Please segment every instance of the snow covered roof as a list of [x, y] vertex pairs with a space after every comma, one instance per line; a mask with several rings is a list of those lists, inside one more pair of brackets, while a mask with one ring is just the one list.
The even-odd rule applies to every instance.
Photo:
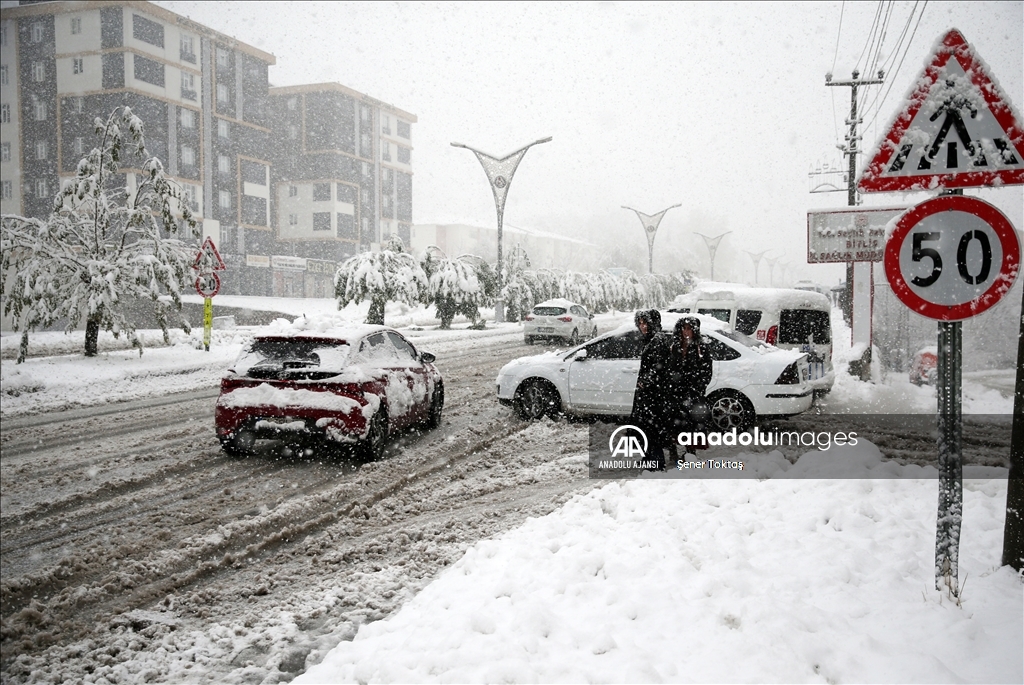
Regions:
[[298, 337], [317, 338], [329, 338], [345, 340], [353, 340], [378, 331], [391, 331], [395, 329], [387, 326], [355, 323], [343, 319], [335, 315], [315, 315], [310, 317], [302, 316], [298, 317], [291, 322], [283, 318], [278, 319], [267, 326], [265, 332], [261, 332], [257, 337], [262, 338]]
[[694, 303], [706, 301], [737, 302], [739, 306], [772, 310], [805, 307], [829, 308], [831, 304], [827, 296], [817, 292], [804, 290], [777, 288], [761, 288], [748, 286], [741, 284], [719, 283], [701, 283], [691, 292], [677, 296], [673, 302], [672, 307], [691, 307]]

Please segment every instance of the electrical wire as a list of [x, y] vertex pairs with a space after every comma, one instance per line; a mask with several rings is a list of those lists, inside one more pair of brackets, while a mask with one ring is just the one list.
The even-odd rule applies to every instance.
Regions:
[[860, 72], [861, 63], [868, 51], [869, 46], [872, 42], [879, 24], [882, 8], [884, 4], [883, 0], [879, 0], [875, 15], [861, 54], [858, 58], [855, 64], [855, 70]]
[[929, 0], [924, 0], [913, 31], [908, 42], [895, 72], [891, 74], [890, 82], [872, 118], [868, 123], [869, 127], [874, 122], [885, 103], [892, 88], [896, 81], [909, 50], [912, 45], [923, 16], [928, 4]]
[[[914, 20], [920, 0], [915, 0], [914, 4], [897, 41], [893, 48], [882, 64], [882, 69], [890, 78], [896, 76], [892, 72], [892, 67], [899, 52], [904, 46], [910, 27]], [[861, 110], [863, 111], [870, 111], [880, 104], [883, 92], [881, 88], [873, 91], [874, 97], [869, 105]], [[872, 122], [877, 116], [877, 109], [873, 115]]]

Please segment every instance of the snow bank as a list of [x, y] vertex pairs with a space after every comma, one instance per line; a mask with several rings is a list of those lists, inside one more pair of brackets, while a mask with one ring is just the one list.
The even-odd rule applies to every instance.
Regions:
[[1024, 638], [1021, 580], [1008, 568], [999, 568], [1006, 476], [967, 482], [960, 565], [966, 580], [961, 607], [934, 588], [933, 563], [937, 481], [932, 479], [879, 480], [630, 482], [613, 484], [574, 499], [552, 515], [533, 520], [497, 539], [480, 543], [391, 618], [363, 626], [352, 642], [344, 642], [294, 682], [661, 682], [1020, 682], [1024, 675], [1020, 647]]

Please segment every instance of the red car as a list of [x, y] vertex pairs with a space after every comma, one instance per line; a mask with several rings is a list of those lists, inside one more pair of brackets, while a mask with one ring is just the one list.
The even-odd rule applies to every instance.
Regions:
[[419, 351], [397, 331], [383, 326], [356, 325], [340, 330], [257, 336], [223, 378], [215, 412], [216, 432], [225, 452], [235, 455], [251, 453], [257, 439], [269, 439], [301, 444], [322, 441], [353, 445], [365, 460], [381, 458], [391, 432], [418, 424], [433, 428], [440, 423], [444, 400], [444, 385], [432, 354]]
[[936, 346], [926, 346], [919, 350], [915, 355], [912, 362], [909, 376], [910, 382], [916, 385], [921, 385], [926, 384], [935, 385], [937, 377], [937, 353], [938, 351]]

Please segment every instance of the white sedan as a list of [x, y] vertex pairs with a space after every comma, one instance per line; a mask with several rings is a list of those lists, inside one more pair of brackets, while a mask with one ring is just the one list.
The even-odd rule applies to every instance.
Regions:
[[581, 340], [587, 340], [597, 335], [597, 328], [592, 315], [581, 305], [561, 298], [557, 298], [537, 304], [524, 318], [524, 340], [529, 345], [540, 339], [562, 339], [572, 346], [578, 345]]
[[[639, 332], [630, 323], [572, 349], [519, 358], [508, 363], [500, 371], [497, 378], [498, 399], [501, 403], [513, 405], [522, 418], [531, 419], [562, 413], [578, 416], [604, 416], [624, 417], [630, 415], [639, 366], [640, 345]], [[700, 315], [703, 337], [713, 359], [713, 376], [706, 392], [714, 423], [723, 431], [735, 427], [739, 430], [751, 427], [758, 417], [795, 415], [807, 410], [813, 402], [813, 390], [808, 381], [807, 354], [779, 349], [744, 335], [723, 330], [720, 321]], [[671, 331], [678, 314], [663, 314], [665, 330]]]

